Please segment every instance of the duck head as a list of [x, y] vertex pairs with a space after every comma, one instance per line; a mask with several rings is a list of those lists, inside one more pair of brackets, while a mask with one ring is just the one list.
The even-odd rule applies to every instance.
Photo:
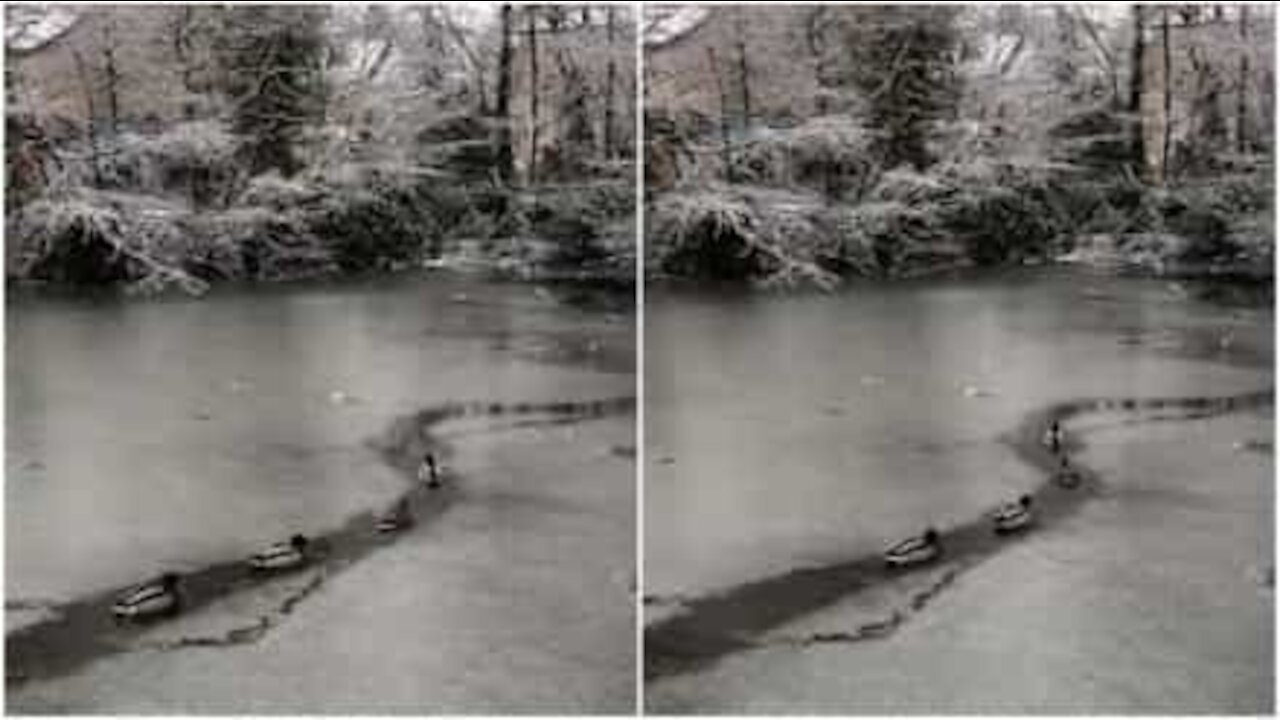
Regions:
[[1030, 507], [1032, 503], [1032, 499], [1028, 494], [1023, 494], [1019, 499], [1019, 504], [1023, 507]]
[[181, 577], [177, 573], [171, 572], [165, 572], [160, 578], [160, 585], [166, 590], [173, 591], [177, 586]]
[[938, 533], [934, 528], [930, 527], [924, 531], [923, 537], [925, 541], [931, 544], [937, 542], [938, 538]]
[[305, 536], [301, 534], [295, 534], [290, 540], [290, 545], [300, 551], [304, 550], [307, 546], [309, 542]]

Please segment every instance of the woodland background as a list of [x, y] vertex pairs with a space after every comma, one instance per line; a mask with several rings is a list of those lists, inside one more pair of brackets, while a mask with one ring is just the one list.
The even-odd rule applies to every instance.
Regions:
[[659, 276], [750, 281], [766, 285], [835, 284], [848, 277], [903, 277], [960, 267], [1067, 261], [1147, 273], [1206, 276], [1270, 285], [1274, 248], [1274, 15], [1270, 5], [1180, 4], [1176, 5], [758, 6], [647, 5], [644, 20], [647, 271]]
[[630, 279], [634, 270], [635, 22], [628, 6], [524, 6], [438, 3], [413, 5], [131, 6], [6, 4], [6, 272], [10, 280], [121, 286], [146, 292], [176, 285], [198, 293], [212, 281], [230, 279], [278, 280], [437, 265], [480, 268], [512, 276]]

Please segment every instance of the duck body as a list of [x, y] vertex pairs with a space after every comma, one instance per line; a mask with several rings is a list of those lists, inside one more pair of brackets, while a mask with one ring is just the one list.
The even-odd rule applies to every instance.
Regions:
[[906, 539], [886, 551], [884, 558], [886, 567], [893, 568], [899, 568], [912, 566], [929, 562], [937, 558], [941, 553], [941, 548], [936, 531], [928, 530], [924, 534]]
[[248, 563], [252, 569], [260, 571], [278, 571], [296, 568], [304, 565], [307, 561], [306, 549], [308, 542], [304, 536], [297, 535], [288, 542], [275, 544], [250, 556]]
[[1034, 522], [1034, 516], [1030, 498], [1024, 495], [1019, 501], [1006, 503], [997, 508], [993, 515], [993, 529], [998, 534], [1004, 534], [1011, 533], [1026, 529]]
[[418, 467], [417, 474], [418, 480], [430, 488], [437, 488], [441, 486], [441, 482], [436, 461], [433, 454], [428, 453]]
[[142, 585], [121, 596], [112, 606], [112, 613], [117, 617], [123, 619], [136, 619], [146, 617], [153, 617], [174, 612], [179, 608], [180, 600], [177, 590], [177, 575], [167, 574], [157, 581]]
[[1045, 432], [1042, 440], [1043, 444], [1053, 452], [1058, 452], [1061, 448], [1064, 438], [1064, 433], [1059, 423], [1055, 420]]
[[415, 522], [407, 500], [401, 500], [387, 513], [377, 520], [375, 528], [379, 533], [392, 533], [405, 530], [413, 526]]
[[1068, 489], [1077, 487], [1081, 482], [1082, 478], [1079, 472], [1067, 462], [1064, 456], [1063, 461], [1057, 470], [1054, 475], [1054, 481], [1060, 486]]

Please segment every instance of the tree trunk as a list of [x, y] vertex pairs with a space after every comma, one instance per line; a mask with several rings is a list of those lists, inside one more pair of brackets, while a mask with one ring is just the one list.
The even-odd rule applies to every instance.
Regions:
[[97, 118], [97, 108], [95, 98], [93, 79], [81, 53], [73, 48], [71, 53], [81, 85], [86, 106], [87, 122], [87, 129], [90, 151], [90, 161], [92, 166], [94, 187], [102, 187], [103, 181], [101, 170], [101, 164]]
[[1131, 69], [1128, 109], [1131, 119], [1131, 150], [1133, 161], [1140, 177], [1143, 173], [1143, 169], [1147, 166], [1144, 145], [1144, 120], [1142, 110], [1142, 99], [1144, 83], [1145, 63], [1144, 6], [1135, 3], [1131, 8], [1133, 38], [1130, 63]]
[[1161, 181], [1167, 181], [1169, 173], [1169, 167], [1172, 133], [1172, 108], [1173, 104], [1172, 89], [1172, 78], [1173, 74], [1170, 35], [1169, 11], [1167, 6], [1162, 9], [1162, 43], [1163, 59], [1162, 63], [1163, 107], [1163, 126], [1161, 160]]
[[736, 8], [736, 36], [738, 56], [740, 90], [742, 102], [742, 128], [749, 128], [751, 123], [751, 101], [748, 60], [742, 8]]
[[1250, 148], [1248, 122], [1248, 101], [1247, 92], [1250, 68], [1249, 59], [1249, 39], [1247, 26], [1248, 20], [1248, 5], [1240, 5], [1238, 9], [1238, 23], [1240, 55], [1236, 110], [1236, 151], [1242, 154], [1247, 152]]
[[720, 102], [721, 159], [724, 169], [725, 178], [731, 184], [736, 183], [736, 176], [732, 164], [730, 123], [728, 114], [726, 93], [714, 48], [708, 47], [707, 49], [711, 73], [715, 81]]
[[527, 46], [529, 61], [529, 87], [530, 141], [527, 176], [528, 182], [531, 186], [536, 184], [538, 175], [537, 159], [538, 155], [539, 133], [539, 77], [536, 14], [534, 6], [526, 8]]
[[172, 42], [174, 55], [179, 67], [180, 75], [183, 89], [188, 93], [194, 92], [190, 53], [190, 27], [194, 13], [193, 7], [189, 5], [181, 5], [172, 28]]
[[119, 75], [115, 55], [115, 20], [111, 9], [107, 9], [102, 31], [103, 47], [102, 52], [109, 127], [112, 136], [117, 135], [119, 130]]
[[513, 177], [512, 130], [513, 120], [511, 113], [512, 63], [513, 56], [512, 39], [513, 28], [512, 6], [504, 2], [501, 11], [501, 43], [495, 104], [495, 114], [499, 124], [496, 158], [499, 179], [505, 184], [510, 184]]
[[613, 54], [615, 47], [615, 6], [609, 5], [606, 9], [607, 44], [609, 57], [606, 74], [604, 133], [604, 155], [607, 160], [613, 159], [615, 155], [615, 98], [616, 64]]
[[[446, 11], [440, 11], [436, 20], [443, 31], [448, 34], [458, 48], [463, 54], [467, 62], [469, 71], [475, 82], [479, 99], [478, 111], [481, 116], [489, 116], [491, 112], [486, 79], [486, 69], [464, 34]], [[429, 10], [423, 10], [423, 21], [425, 25], [431, 19], [428, 14]]]

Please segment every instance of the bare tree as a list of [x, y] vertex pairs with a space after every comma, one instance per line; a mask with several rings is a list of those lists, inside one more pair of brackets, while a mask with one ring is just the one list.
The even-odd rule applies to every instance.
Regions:
[[615, 155], [615, 104], [616, 64], [612, 50], [616, 41], [616, 10], [612, 4], [606, 7], [606, 23], [607, 41], [610, 52], [607, 64], [606, 76], [604, 133], [604, 155], [606, 159], [613, 159]]
[[97, 118], [98, 116], [94, 77], [79, 49], [71, 48], [71, 53], [83, 95], [87, 120], [87, 134], [89, 142], [91, 170], [95, 187], [101, 187], [104, 183], [102, 167], [100, 132]]
[[747, 58], [748, 50], [743, 8], [739, 7], [735, 9], [735, 30], [739, 80], [742, 105], [742, 124], [744, 128], [750, 127], [752, 114], [750, 83], [750, 71]]
[[539, 82], [537, 15], [537, 7], [530, 6], [525, 8], [526, 22], [526, 37], [529, 75], [528, 88], [530, 135], [531, 136], [527, 171], [527, 177], [529, 185], [536, 185], [538, 180], [538, 164], [540, 120], [539, 111], [539, 100], [541, 92]]
[[1130, 52], [1130, 75], [1128, 109], [1130, 115], [1132, 155], [1140, 171], [1145, 168], [1144, 125], [1142, 114], [1142, 98], [1144, 91], [1145, 61], [1146, 57], [1144, 6], [1135, 3], [1130, 10], [1133, 37]]
[[1162, 72], [1163, 126], [1161, 156], [1161, 181], [1167, 181], [1169, 174], [1169, 167], [1173, 125], [1173, 69], [1171, 47], [1169, 8], [1166, 6], [1161, 8]]
[[719, 109], [720, 145], [721, 158], [725, 179], [732, 185], [736, 180], [736, 174], [733, 167], [732, 143], [727, 95], [717, 57], [714, 47], [708, 46], [707, 51], [710, 71], [715, 83], [720, 101]]
[[109, 11], [102, 16], [102, 52], [104, 80], [104, 86], [107, 102], [107, 109], [110, 132], [114, 136], [119, 133], [120, 115], [119, 95], [120, 75], [116, 60], [116, 37], [115, 18], [113, 13]]
[[501, 45], [498, 66], [497, 93], [495, 107], [495, 114], [498, 120], [497, 167], [500, 180], [505, 184], [510, 184], [513, 178], [512, 124], [513, 120], [511, 109], [513, 46], [513, 9], [509, 3], [504, 3], [501, 9], [500, 18]]
[[1249, 137], [1248, 106], [1248, 98], [1247, 94], [1250, 77], [1250, 67], [1248, 51], [1249, 46], [1249, 33], [1248, 29], [1249, 15], [1249, 5], [1238, 5], [1238, 33], [1240, 45], [1239, 72], [1236, 109], [1236, 151], [1242, 154], [1248, 151], [1250, 147]]

